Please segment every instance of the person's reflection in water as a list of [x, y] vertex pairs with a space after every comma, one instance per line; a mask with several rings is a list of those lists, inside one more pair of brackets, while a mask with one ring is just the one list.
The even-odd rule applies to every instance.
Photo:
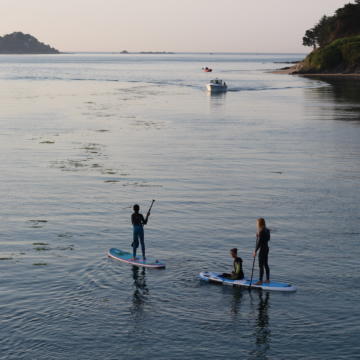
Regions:
[[134, 315], [138, 316], [142, 314], [144, 305], [146, 301], [147, 296], [149, 293], [149, 291], [146, 285], [146, 275], [145, 268], [138, 269], [140, 268], [136, 266], [133, 266], [132, 269], [133, 276], [135, 289], [133, 295], [133, 302], [131, 311]]
[[231, 304], [231, 314], [236, 315], [240, 312], [240, 307], [244, 292], [242, 289], [237, 288], [233, 288], [233, 298]]
[[256, 346], [252, 354], [252, 358], [257, 359], [268, 359], [266, 354], [270, 347], [270, 340], [271, 332], [269, 326], [269, 317], [268, 313], [270, 293], [260, 291], [257, 295], [259, 299], [259, 302], [257, 308], [257, 315], [255, 327]]

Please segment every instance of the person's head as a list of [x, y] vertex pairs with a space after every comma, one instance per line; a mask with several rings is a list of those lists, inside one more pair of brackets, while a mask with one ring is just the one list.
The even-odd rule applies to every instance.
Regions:
[[231, 256], [234, 258], [238, 257], [237, 256], [237, 248], [232, 248], [230, 251]]
[[258, 218], [257, 221], [257, 231], [259, 232], [265, 228], [266, 226], [265, 219], [263, 218]]
[[140, 208], [141, 207], [137, 204], [136, 203], [133, 207], [134, 212], [137, 213], [139, 212]]

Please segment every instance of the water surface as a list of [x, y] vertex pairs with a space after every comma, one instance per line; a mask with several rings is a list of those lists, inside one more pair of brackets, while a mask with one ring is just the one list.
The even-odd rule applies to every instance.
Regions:
[[[200, 359], [349, 359], [358, 356], [357, 336], [360, 329], [358, 307], [359, 222], [360, 134], [360, 83], [352, 80], [318, 79], [272, 74], [267, 71], [281, 66], [277, 62], [298, 60], [302, 55], [266, 54], [183, 54], [159, 55], [66, 54], [62, 55], [0, 56], [1, 139], [0, 144], [1, 187], [0, 232], [1, 303], [0, 358], [7, 359]], [[294, 294], [263, 293], [199, 283], [197, 275], [202, 270], [230, 271], [229, 249], [236, 246], [243, 260], [246, 274], [250, 276], [255, 238], [255, 219], [264, 216], [272, 230], [270, 261], [272, 278], [297, 284], [298, 292]], [[131, 241], [130, 207], [137, 202], [145, 212], [152, 198], [156, 200], [145, 234], [148, 254], [166, 261], [168, 269], [161, 271], [138, 269], [108, 259], [105, 254], [111, 246], [129, 250]], [[204, 86], [213, 77], [223, 78], [230, 87], [226, 94], [210, 97]], [[202, 73], [202, 66], [213, 67], [214, 73]]]

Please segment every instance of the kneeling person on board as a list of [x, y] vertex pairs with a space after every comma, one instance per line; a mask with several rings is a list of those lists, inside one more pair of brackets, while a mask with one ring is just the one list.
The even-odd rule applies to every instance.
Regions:
[[143, 260], [146, 260], [145, 253], [144, 232], [143, 225], [147, 224], [150, 213], [148, 211], [148, 213], [145, 219], [141, 213], [139, 213], [140, 209], [139, 205], [135, 204], [133, 207], [134, 212], [131, 217], [131, 219], [133, 227], [133, 241], [132, 245], [133, 249], [133, 260], [136, 260], [136, 253], [137, 249], [139, 246], [139, 239], [141, 245]]
[[244, 279], [244, 275], [242, 267], [242, 262], [243, 262], [241, 258], [237, 256], [237, 248], [234, 248], [230, 250], [230, 254], [234, 260], [233, 263], [234, 270], [231, 274], [225, 273], [222, 274], [222, 277], [228, 278], [232, 280], [240, 280]]

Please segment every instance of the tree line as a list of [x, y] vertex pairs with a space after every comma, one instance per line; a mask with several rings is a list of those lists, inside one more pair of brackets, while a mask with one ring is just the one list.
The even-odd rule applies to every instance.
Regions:
[[336, 10], [334, 16], [328, 16], [324, 15], [314, 27], [306, 31], [303, 40], [303, 46], [311, 46], [315, 49], [318, 47], [322, 47], [330, 43], [336, 39], [360, 34], [360, 0], [355, 0], [355, 3], [348, 3], [343, 7]]

